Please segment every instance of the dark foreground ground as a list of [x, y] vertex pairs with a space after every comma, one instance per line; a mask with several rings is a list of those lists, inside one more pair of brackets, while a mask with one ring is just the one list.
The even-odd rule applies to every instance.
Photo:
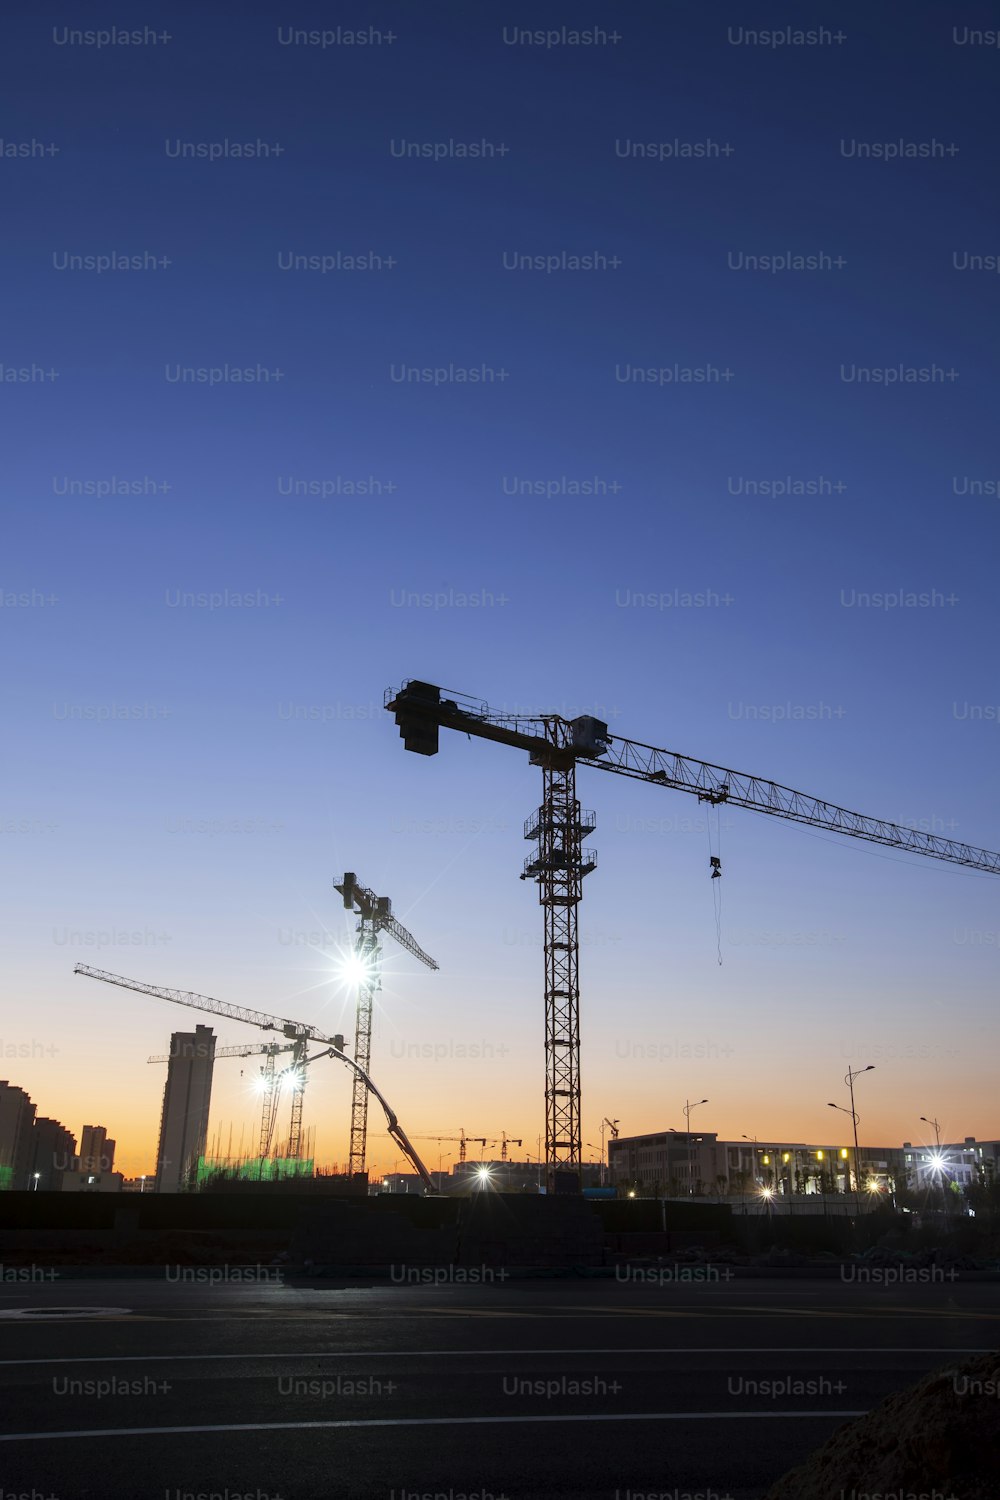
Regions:
[[581, 1279], [503, 1280], [478, 1285], [278, 1284], [262, 1269], [257, 1280], [181, 1281], [174, 1267], [159, 1276], [0, 1283], [0, 1494], [67, 1500], [89, 1497], [253, 1496], [257, 1500], [353, 1497], [542, 1500], [549, 1498], [752, 1500], [845, 1422], [933, 1368], [1000, 1344], [1000, 1285], [956, 1281], [897, 1286], [824, 1280], [653, 1282]]

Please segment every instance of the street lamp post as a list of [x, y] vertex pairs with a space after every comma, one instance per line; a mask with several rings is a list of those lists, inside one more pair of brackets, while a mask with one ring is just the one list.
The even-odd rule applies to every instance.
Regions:
[[[756, 1173], [757, 1163], [757, 1140], [756, 1136], [751, 1137], [743, 1133], [742, 1138], [752, 1142], [753, 1148], [753, 1179], [755, 1190], [757, 1185]], [[745, 1179], [741, 1168], [741, 1198], [743, 1213], [746, 1214], [745, 1187]]]
[[944, 1190], [943, 1175], [943, 1159], [941, 1155], [940, 1144], [939, 1124], [936, 1118], [920, 1117], [921, 1122], [930, 1124], [935, 1132], [935, 1155], [933, 1164], [936, 1183], [941, 1190], [942, 1206], [947, 1206]]
[[606, 1163], [605, 1144], [605, 1132], [609, 1125], [616, 1136], [617, 1130], [618, 1120], [610, 1121], [606, 1118], [602, 1118], [600, 1130], [601, 1134], [601, 1154], [602, 1172], [601, 1179], [602, 1187], [605, 1183], [605, 1167]]
[[686, 1099], [684, 1110], [686, 1120], [689, 1163], [689, 1195], [693, 1195], [694, 1188], [693, 1173], [693, 1154], [690, 1129], [690, 1115], [692, 1110], [702, 1104], [709, 1102], [707, 1098], [693, 1103]]
[[859, 1117], [855, 1109], [854, 1092], [854, 1080], [863, 1073], [874, 1070], [874, 1065], [868, 1065], [864, 1068], [856, 1070], [849, 1069], [844, 1079], [850, 1091], [851, 1106], [849, 1110], [832, 1103], [828, 1105], [852, 1116], [855, 1149], [854, 1168], [856, 1212], [860, 1212], [860, 1193], [859, 1150], [857, 1129]]

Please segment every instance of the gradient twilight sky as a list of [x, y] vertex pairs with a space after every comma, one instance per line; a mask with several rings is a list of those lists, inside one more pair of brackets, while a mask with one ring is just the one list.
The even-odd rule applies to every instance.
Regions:
[[[354, 1032], [348, 995], [331, 978], [332, 951], [352, 934], [331, 882], [348, 867], [379, 891], [441, 967], [433, 974], [390, 946], [371, 1066], [410, 1134], [520, 1135], [532, 1153], [544, 1123], [542, 920], [534, 887], [518, 879], [542, 779], [521, 753], [445, 733], [436, 760], [405, 754], [381, 695], [418, 676], [515, 712], [597, 712], [615, 733], [772, 778], [857, 810], [999, 849], [997, 621], [997, 50], [967, 38], [997, 18], [989, 5], [625, 3], [204, 5], [23, 5], [2, 19], [6, 312], [0, 342], [6, 532], [1, 580], [6, 722], [2, 820], [5, 966], [0, 1071], [66, 1124], [105, 1123], [127, 1174], [153, 1170], [163, 1073], [144, 1061], [203, 1016], [72, 976], [76, 961]], [[709, 1098], [695, 1122], [724, 1136], [832, 1141], [847, 1066], [877, 1065], [857, 1090], [863, 1142], [922, 1140], [919, 1115], [937, 1116], [948, 1138], [996, 1136], [997, 879], [734, 810], [722, 816], [722, 967], [718, 966], [705, 809], [684, 794], [581, 770], [580, 801], [597, 812], [599, 863], [581, 905], [584, 1140], [596, 1144], [604, 1114], [629, 1133], [683, 1125], [684, 1098]], [[304, 1109], [322, 1162], [346, 1160], [351, 1080], [333, 1065], [312, 1080]], [[255, 1108], [237, 1062], [218, 1063], [211, 1129], [253, 1134]], [[748, 42], [745, 29], [823, 26], [835, 39], [781, 48]], [[285, 27], [380, 31], [368, 46], [289, 44]], [[190, 160], [178, 143], [280, 144], [279, 156]], [[151, 28], [145, 45], [73, 45], [66, 27]], [[486, 366], [506, 378], [466, 384], [397, 378], [407, 368]], [[596, 45], [519, 42], [518, 28], [604, 27]], [[260, 383], [179, 381], [178, 366], [282, 371]], [[403, 145], [488, 141], [504, 155], [402, 157]], [[872, 160], [855, 146], [939, 142], [943, 156]], [[596, 269], [510, 269], [517, 256], [598, 256]], [[929, 383], [859, 383], [853, 370], [938, 369]], [[72, 269], [68, 256], [145, 256], [146, 270]], [[741, 256], [822, 256], [818, 269], [749, 270]], [[636, 381], [632, 370], [715, 369], [698, 383]], [[874, 608], [859, 594], [931, 594], [933, 603]], [[330, 271], [282, 269], [292, 256], [329, 256]], [[369, 1165], [391, 1170], [397, 1153], [373, 1135]], [[715, 142], [720, 154], [679, 157], [673, 142]], [[221, 1045], [257, 1034], [219, 1023]], [[220, 609], [180, 601], [229, 591]], [[380, 270], [335, 259], [369, 254]]]

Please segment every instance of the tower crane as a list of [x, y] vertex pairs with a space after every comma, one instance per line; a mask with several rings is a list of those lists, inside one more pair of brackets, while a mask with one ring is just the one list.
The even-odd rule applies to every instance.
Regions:
[[459, 1162], [464, 1163], [467, 1158], [467, 1149], [470, 1144], [481, 1144], [484, 1149], [487, 1143], [485, 1138], [478, 1138], [468, 1137], [461, 1128], [459, 1136], [442, 1135], [444, 1136], [426, 1135], [416, 1136], [412, 1139], [436, 1141], [439, 1145], [444, 1142], [459, 1144]]
[[[264, 1044], [225, 1047], [214, 1051], [213, 1060], [226, 1057], [246, 1057], [254, 1055], [265, 1055], [265, 1063], [261, 1070], [262, 1090], [262, 1105], [259, 1155], [262, 1160], [270, 1154], [276, 1115], [278, 1098], [276, 1088], [275, 1060], [277, 1055], [295, 1050], [293, 1044], [268, 1043]], [[151, 1055], [146, 1062], [152, 1064], [170, 1062], [175, 1054]]]
[[[692, 794], [712, 806], [725, 803], [994, 874], [1000, 874], [1000, 854], [860, 814], [757, 776], [741, 773], [609, 733], [607, 723], [587, 714], [568, 720], [559, 715], [515, 716], [491, 713], [487, 704], [413, 678], [385, 695], [385, 709], [393, 713], [406, 749], [425, 756], [438, 754], [441, 727], [527, 751], [530, 763], [542, 768], [543, 803], [524, 825], [524, 837], [538, 846], [525, 863], [521, 879], [536, 879], [545, 922], [546, 1153], [549, 1170], [578, 1172], [581, 1161], [578, 909], [584, 877], [596, 867], [596, 853], [583, 845], [596, 823], [594, 812], [582, 812], [576, 796], [576, 763]], [[713, 879], [722, 872], [716, 856], [712, 858]]]
[[[85, 964], [76, 964], [73, 972], [97, 980], [249, 1024], [268, 1031], [279, 1031], [292, 1042], [294, 1094], [292, 1108], [292, 1136], [289, 1142], [289, 1156], [297, 1159], [301, 1150], [301, 1103], [307, 1066], [324, 1056], [334, 1057], [362, 1076], [367, 1087], [377, 1098], [385, 1113], [390, 1134], [420, 1175], [428, 1192], [433, 1190], [433, 1182], [428, 1171], [400, 1125], [394, 1111], [366, 1071], [343, 1052], [345, 1042], [342, 1035], [328, 1036], [313, 1026], [289, 1020], [196, 993], [158, 986], [97, 969]], [[309, 1042], [320, 1044], [323, 1049], [310, 1058], [306, 1055]]]
[[506, 1132], [502, 1132], [502, 1139], [501, 1160], [507, 1161], [507, 1151], [508, 1145], [515, 1145], [519, 1147], [523, 1146], [523, 1139], [507, 1137]]
[[[406, 950], [432, 970], [438, 970], [438, 964], [423, 951], [409, 932], [392, 914], [390, 898], [377, 895], [359, 883], [354, 872], [348, 872], [333, 886], [342, 896], [345, 909], [356, 912], [359, 917], [354, 955], [358, 986], [356, 1009], [355, 1059], [364, 1073], [369, 1070], [374, 996], [381, 987], [381, 949], [379, 934], [386, 931]], [[353, 1082], [348, 1173], [365, 1172], [368, 1093], [362, 1074], [356, 1072]]]
[[[214, 1049], [213, 1060], [229, 1057], [246, 1057], [256, 1055], [284, 1053], [292, 1050], [291, 1045], [269, 1044], [257, 1044], [225, 1047]], [[169, 1063], [177, 1054], [169, 1053], [148, 1056], [147, 1064], [156, 1064]]]

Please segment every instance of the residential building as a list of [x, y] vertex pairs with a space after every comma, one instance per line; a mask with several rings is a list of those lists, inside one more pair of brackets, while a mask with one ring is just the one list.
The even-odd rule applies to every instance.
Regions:
[[32, 1131], [36, 1107], [25, 1090], [0, 1079], [0, 1189], [25, 1190], [29, 1186], [34, 1154], [34, 1139]]
[[80, 1170], [91, 1173], [109, 1172], [113, 1171], [116, 1141], [108, 1137], [105, 1126], [85, 1125], [82, 1128], [80, 1147]]
[[30, 1171], [30, 1187], [44, 1191], [61, 1190], [64, 1175], [76, 1169], [76, 1140], [72, 1133], [57, 1120], [47, 1117], [36, 1117], [33, 1123], [32, 1136], [32, 1159]]

